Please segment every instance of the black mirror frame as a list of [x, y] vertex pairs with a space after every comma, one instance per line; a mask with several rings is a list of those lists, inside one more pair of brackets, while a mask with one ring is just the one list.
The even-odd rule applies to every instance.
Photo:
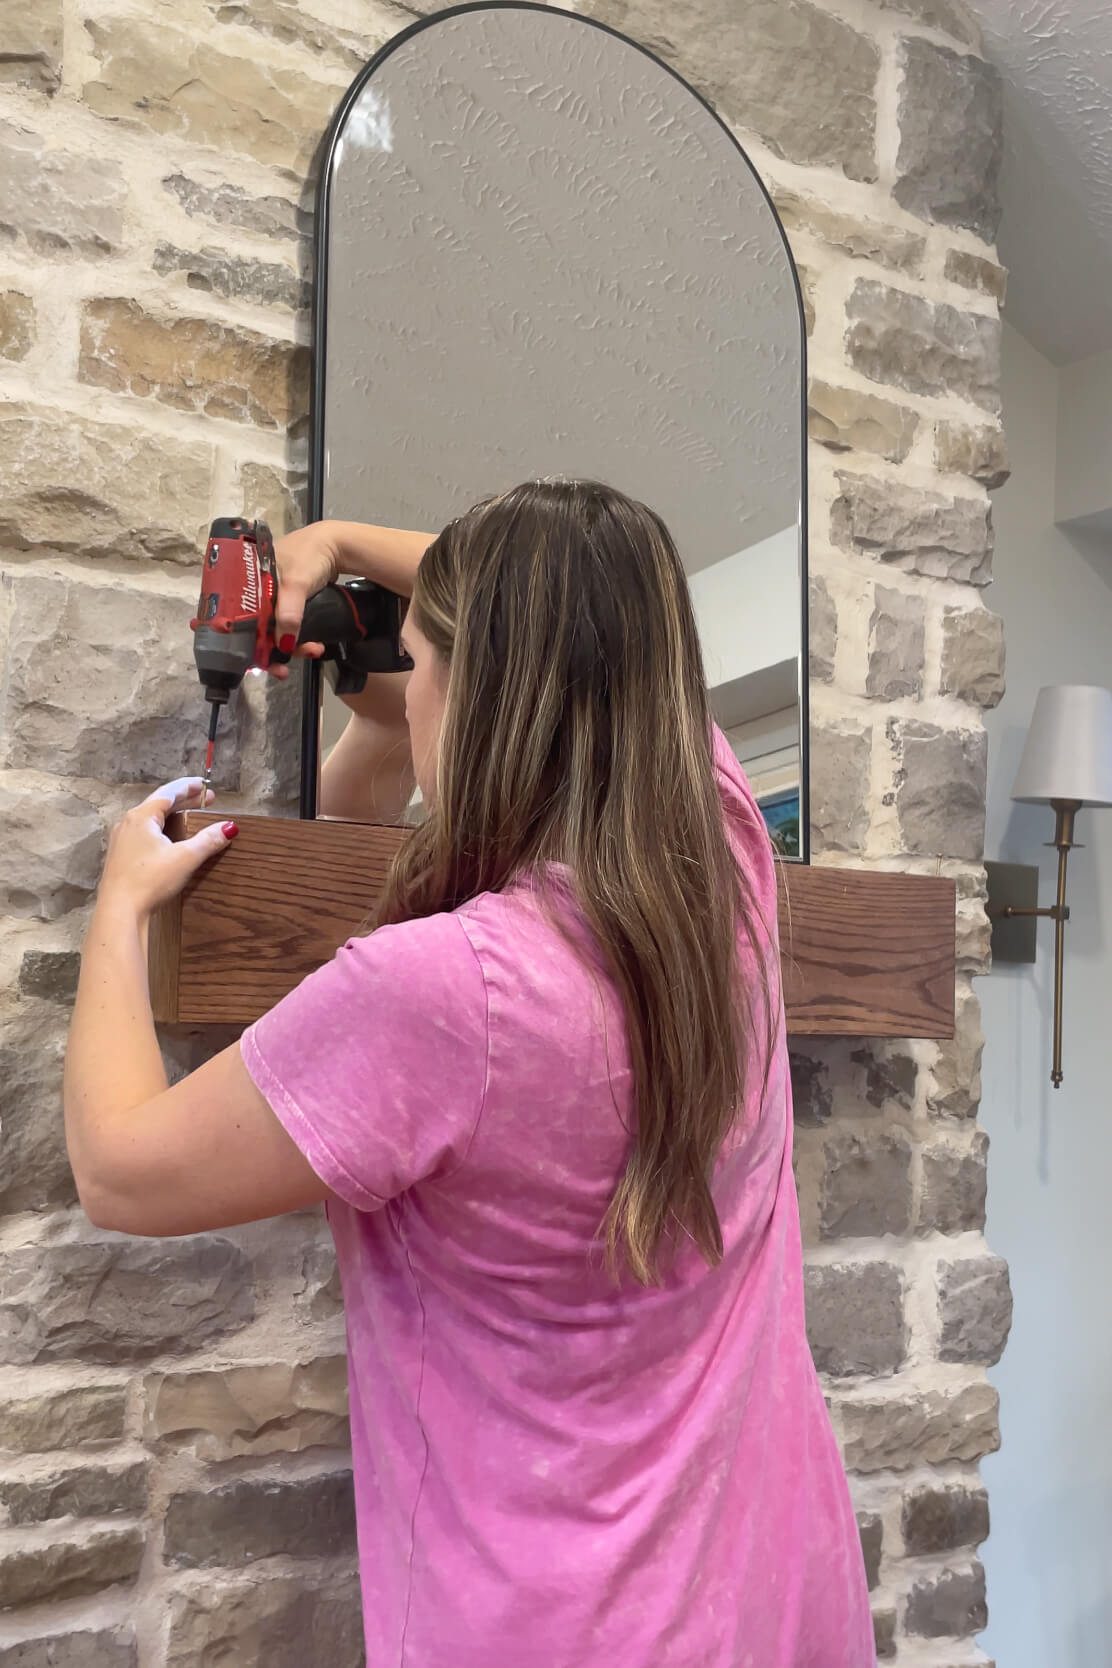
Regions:
[[[337, 143], [350, 112], [370, 78], [404, 43], [447, 19], [471, 12], [508, 10], [544, 13], [570, 19], [623, 41], [660, 67], [705, 108], [729, 139], [758, 186], [780, 234], [796, 294], [800, 345], [800, 501], [799, 509], [801, 630], [799, 675], [800, 771], [800, 856], [786, 861], [808, 864], [810, 860], [809, 607], [807, 364], [807, 338], [804, 300], [796, 262], [779, 213], [764, 182], [742, 145], [706, 98], [689, 85], [682, 75], [649, 49], [603, 22], [532, 0], [469, 0], [419, 19], [398, 33], [376, 53], [349, 86], [327, 131], [321, 150], [314, 220], [312, 316], [312, 364], [308, 488], [308, 519], [312, 522], [323, 518], [324, 476], [324, 436], [328, 258], [331, 183]], [[312, 820], [317, 814], [320, 756], [321, 669], [315, 661], [303, 665], [299, 817]]]

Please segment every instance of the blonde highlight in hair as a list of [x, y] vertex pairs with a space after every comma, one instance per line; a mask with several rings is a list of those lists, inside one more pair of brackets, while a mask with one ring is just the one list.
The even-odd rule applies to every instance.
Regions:
[[604, 1233], [610, 1255], [646, 1284], [659, 1277], [662, 1254], [677, 1233], [688, 1235], [711, 1264], [721, 1259], [723, 1238], [710, 1186], [719, 1149], [745, 1101], [747, 1062], [772, 1056], [773, 1026], [771, 992], [739, 977], [738, 932], [753, 950], [752, 966], [767, 968], [768, 933], [728, 843], [713, 767], [711, 729], [697, 634], [683, 568], [666, 526], [650, 509], [597, 482], [529, 482], [478, 506], [448, 526], [424, 554], [413, 597], [413, 619], [449, 668], [435, 790], [427, 819], [397, 855], [380, 907], [378, 925], [446, 911], [555, 862], [570, 868], [576, 896], [623, 1002], [633, 1077], [635, 1119], [629, 1159], [606, 1213]]

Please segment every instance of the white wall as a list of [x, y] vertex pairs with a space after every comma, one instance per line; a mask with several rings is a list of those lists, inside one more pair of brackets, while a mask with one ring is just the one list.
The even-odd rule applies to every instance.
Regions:
[[1090, 356], [1062, 367], [1059, 377], [1059, 404], [1057, 429], [1056, 518], [1060, 521], [1089, 518], [1106, 529], [1112, 529], [1112, 351]]
[[[1050, 1085], [1052, 928], [1041, 922], [1037, 964], [1001, 968], [978, 982], [986, 1037], [981, 1118], [990, 1136], [987, 1240], [1010, 1264], [1016, 1304], [1013, 1332], [1002, 1361], [991, 1375], [1001, 1395], [1002, 1450], [984, 1463], [993, 1527], [984, 1551], [991, 1621], [981, 1643], [1001, 1668], [1092, 1668], [1112, 1662], [1112, 842], [1112, 810], [1082, 810], [1077, 831], [1086, 848], [1071, 855], [1065, 984], [1064, 1084], [1055, 1092]], [[1003, 391], [1013, 477], [996, 497], [997, 555], [988, 604], [1005, 619], [1008, 689], [1000, 708], [988, 715], [990, 741], [986, 853], [991, 858], [1040, 864], [1040, 903], [1050, 903], [1056, 857], [1042, 846], [1054, 833], [1051, 809], [1010, 803], [1010, 790], [1038, 687], [1061, 682], [1112, 684], [1112, 535], [1057, 528], [1054, 519], [1059, 373], [1011, 329], [1005, 335]]]
[[799, 566], [799, 532], [794, 524], [689, 576], [689, 585], [709, 687], [732, 683], [778, 665], [797, 663], [800, 650], [801, 616]]

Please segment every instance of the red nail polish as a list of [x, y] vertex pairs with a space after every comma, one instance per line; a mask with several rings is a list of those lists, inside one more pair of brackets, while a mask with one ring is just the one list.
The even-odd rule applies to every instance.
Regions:
[[228, 840], [235, 838], [239, 832], [238, 825], [233, 821], [228, 821], [222, 824], [222, 831]]
[[285, 654], [292, 654], [297, 645], [297, 639], [293, 633], [282, 636], [279, 642], [279, 651]]

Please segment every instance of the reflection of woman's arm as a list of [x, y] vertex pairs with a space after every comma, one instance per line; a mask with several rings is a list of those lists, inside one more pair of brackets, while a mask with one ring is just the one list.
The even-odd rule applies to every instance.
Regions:
[[325, 760], [321, 770], [320, 815], [342, 819], [392, 824], [400, 822], [413, 790], [414, 783], [409, 735], [405, 717], [405, 689], [408, 673], [369, 674], [362, 693], [341, 697], [352, 712], [345, 729]]
[[[342, 697], [353, 714], [321, 770], [321, 815], [394, 824], [400, 820], [412, 792], [412, 762], [404, 710], [405, 674], [371, 674], [361, 694]], [[411, 596], [418, 564], [434, 535], [353, 522], [326, 520], [285, 535], [276, 547], [280, 583], [277, 604], [277, 636], [297, 635], [306, 598], [320, 587], [346, 574], [369, 579], [402, 596]]]

